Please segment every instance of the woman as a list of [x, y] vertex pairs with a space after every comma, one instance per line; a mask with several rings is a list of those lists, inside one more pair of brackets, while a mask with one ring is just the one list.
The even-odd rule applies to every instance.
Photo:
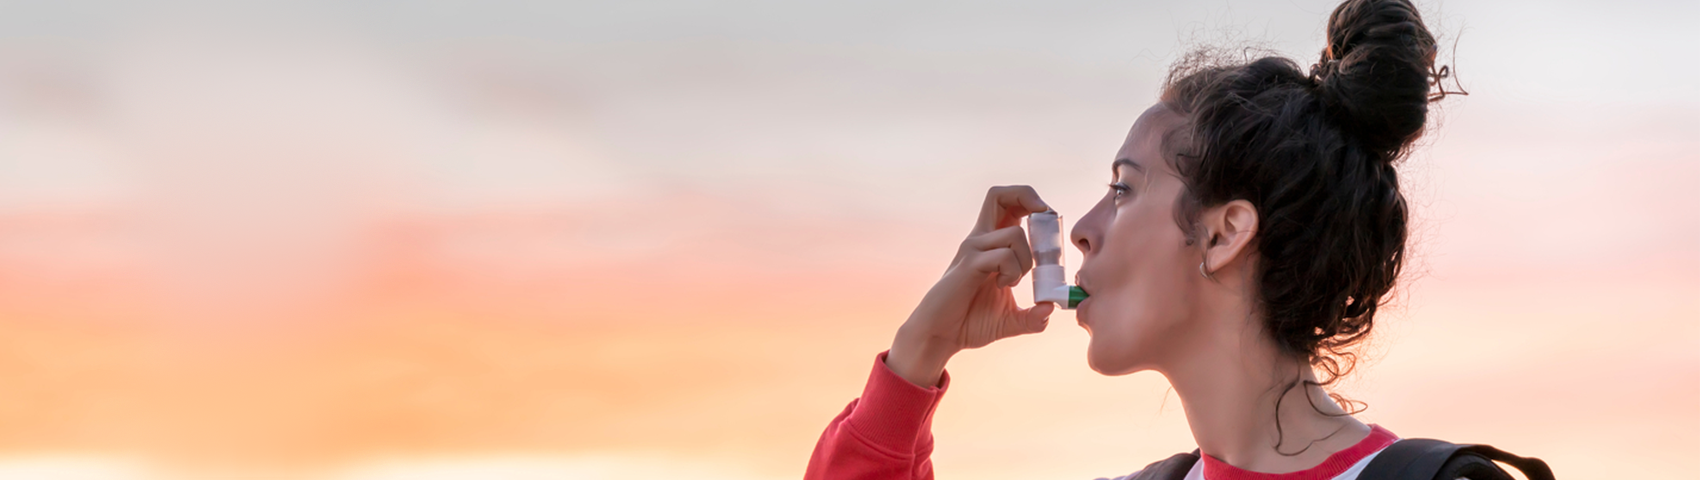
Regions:
[[[1398, 276], [1407, 245], [1407, 209], [1393, 165], [1423, 132], [1429, 102], [1444, 95], [1431, 89], [1445, 73], [1434, 69], [1435, 41], [1408, 0], [1347, 0], [1328, 18], [1328, 46], [1307, 73], [1287, 59], [1271, 57], [1235, 65], [1210, 65], [1194, 59], [1173, 70], [1159, 101], [1138, 118], [1112, 163], [1110, 191], [1072, 229], [1071, 242], [1085, 254], [1076, 281], [1089, 295], [1075, 315], [1090, 334], [1088, 365], [1106, 376], [1154, 370], [1168, 378], [1182, 403], [1201, 455], [1172, 474], [1215, 480], [1238, 478], [1356, 478], [1374, 455], [1398, 440], [1390, 430], [1361, 422], [1322, 388], [1352, 369], [1352, 347], [1371, 331], [1378, 307]], [[863, 395], [829, 424], [811, 459], [807, 478], [932, 478], [930, 416], [949, 382], [944, 367], [955, 353], [1011, 336], [1042, 332], [1055, 306], [1048, 303], [1019, 309], [1009, 291], [1033, 264], [1020, 219], [1050, 209], [1031, 187], [991, 188], [976, 225], [946, 272], [898, 331], [889, 351], [879, 355]]]

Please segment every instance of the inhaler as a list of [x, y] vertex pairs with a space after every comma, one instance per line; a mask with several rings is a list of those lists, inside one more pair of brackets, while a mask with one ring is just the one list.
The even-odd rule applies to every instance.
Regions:
[[1028, 219], [1028, 231], [1035, 265], [1033, 271], [1034, 302], [1052, 302], [1060, 308], [1072, 309], [1088, 296], [1086, 292], [1077, 286], [1068, 285], [1065, 281], [1065, 272], [1062, 263], [1063, 250], [1062, 217], [1052, 209], [1044, 212], [1029, 214]]

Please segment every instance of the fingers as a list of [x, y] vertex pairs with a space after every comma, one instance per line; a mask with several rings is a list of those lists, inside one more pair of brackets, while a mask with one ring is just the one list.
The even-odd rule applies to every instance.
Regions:
[[1008, 248], [1016, 257], [1017, 265], [1022, 275], [1031, 270], [1033, 264], [1032, 251], [1023, 229], [1019, 225], [1001, 228], [981, 235], [972, 235], [963, 241], [962, 247], [965, 252], [980, 251], [1002, 248]]
[[1031, 213], [1047, 211], [1049, 207], [1030, 186], [1018, 185], [1014, 186], [996, 186], [989, 190], [978, 221], [973, 233], [984, 233], [1018, 224], [1021, 218]]
[[997, 274], [997, 286], [1012, 286], [1019, 282], [1023, 272], [1015, 254], [1010, 248], [995, 248], [972, 254], [967, 265], [972, 273], [980, 275], [991, 274]]
[[1048, 324], [1048, 316], [1055, 311], [1055, 305], [1050, 302], [1041, 302], [1030, 308], [1019, 311], [1016, 316], [1022, 333], [1038, 333], [1044, 331]]

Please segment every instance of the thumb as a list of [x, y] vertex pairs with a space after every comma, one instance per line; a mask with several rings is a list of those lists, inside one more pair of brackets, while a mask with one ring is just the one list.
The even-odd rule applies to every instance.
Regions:
[[1017, 313], [1022, 333], [1038, 333], [1044, 331], [1048, 325], [1048, 317], [1055, 311], [1055, 305], [1050, 302], [1041, 302], [1030, 308], [1021, 311]]

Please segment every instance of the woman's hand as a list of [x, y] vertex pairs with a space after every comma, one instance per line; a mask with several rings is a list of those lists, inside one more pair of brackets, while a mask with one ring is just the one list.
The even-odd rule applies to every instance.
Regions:
[[977, 348], [1006, 337], [1043, 331], [1055, 306], [1047, 302], [1028, 309], [1018, 308], [1010, 290], [1032, 266], [1032, 252], [1019, 220], [1029, 214], [1050, 209], [1029, 186], [1001, 186], [990, 189], [975, 227], [961, 245], [946, 273], [928, 292], [897, 334], [886, 361], [893, 371], [913, 383], [925, 387], [936, 386], [949, 358], [963, 349]]

